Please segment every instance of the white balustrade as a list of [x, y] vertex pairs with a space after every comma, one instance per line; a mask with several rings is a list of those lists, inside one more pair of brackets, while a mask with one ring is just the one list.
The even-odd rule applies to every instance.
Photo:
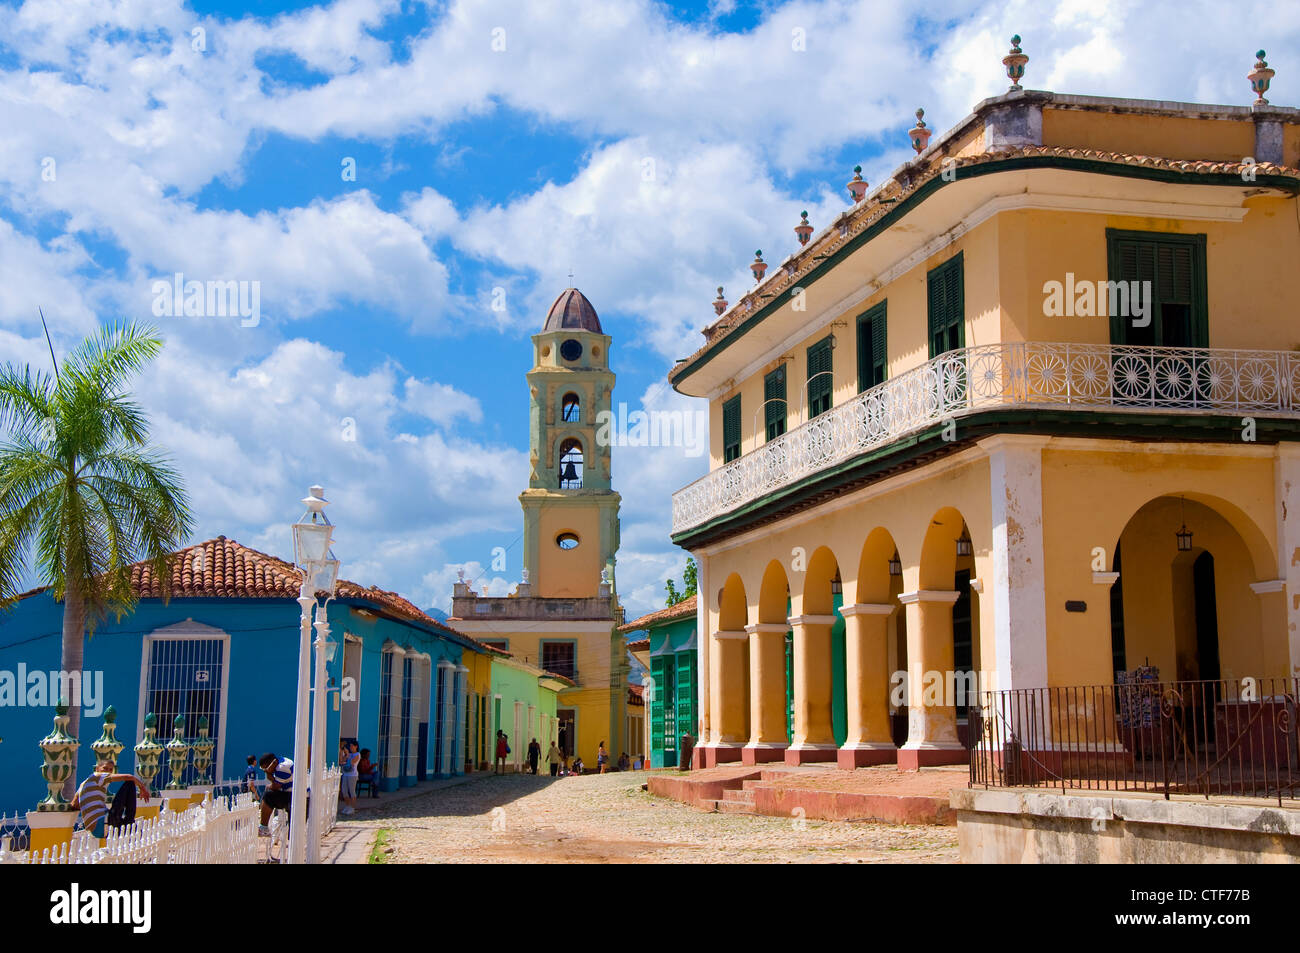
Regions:
[[863, 392], [684, 487], [673, 495], [673, 533], [683, 532], [833, 466], [944, 421], [994, 409], [1034, 409], [1166, 413], [1184, 415], [1221, 413], [1300, 417], [1300, 354], [1287, 351], [1158, 347], [1032, 342], [1008, 342], [950, 351]]

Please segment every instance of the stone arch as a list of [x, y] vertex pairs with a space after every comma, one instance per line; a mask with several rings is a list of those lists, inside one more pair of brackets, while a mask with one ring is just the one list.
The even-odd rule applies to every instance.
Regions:
[[718, 598], [719, 630], [734, 631], [743, 630], [748, 623], [748, 609], [743, 581], [738, 573], [732, 573], [725, 581]]
[[875, 527], [864, 541], [859, 558], [855, 596], [855, 602], [882, 604], [890, 602], [893, 598], [894, 578], [889, 571], [889, 563], [897, 555], [898, 547], [891, 533], [885, 527]]
[[758, 623], [783, 624], [787, 622], [789, 611], [789, 600], [791, 591], [784, 565], [778, 560], [772, 560], [765, 569], [760, 586], [757, 619]]
[[840, 579], [838, 563], [834, 554], [828, 547], [822, 546], [815, 550], [809, 558], [804, 577], [802, 612], [807, 615], [830, 615], [834, 610], [832, 587]]

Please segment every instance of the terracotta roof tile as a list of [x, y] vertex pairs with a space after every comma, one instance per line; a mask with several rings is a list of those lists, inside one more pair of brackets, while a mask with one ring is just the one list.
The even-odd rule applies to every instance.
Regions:
[[696, 616], [697, 607], [697, 596], [693, 595], [669, 607], [650, 613], [617, 628], [619, 633], [627, 633], [645, 629], [651, 626], [665, 623], [683, 618]]
[[[888, 179], [874, 196], [848, 208], [835, 222], [842, 226], [838, 229], [828, 229], [819, 237], [798, 251], [786, 267], [771, 267], [766, 278], [735, 302], [724, 315], [704, 329], [705, 343], [677, 366], [686, 368], [725, 338], [752, 313], [789, 287], [793, 287], [822, 261], [892, 210], [898, 204], [945, 171], [941, 160], [951, 159], [948, 169], [977, 165], [1019, 157], [1057, 156], [1180, 172], [1194, 175], [1221, 174], [1240, 175], [1247, 167], [1256, 175], [1279, 175], [1300, 179], [1300, 170], [1267, 162], [1246, 163], [1202, 160], [1186, 160], [1076, 148], [1048, 146], [1028, 146], [960, 157], [942, 155], [931, 157], [929, 164], [919, 168], [905, 166]], [[676, 379], [676, 373], [669, 373], [670, 381]]]
[[[157, 579], [149, 562], [137, 562], [130, 567], [131, 586], [138, 599], [163, 598], [165, 587], [170, 598], [297, 599], [302, 579], [297, 569], [288, 562], [245, 546], [223, 535], [176, 551], [168, 581]], [[337, 583], [336, 598], [363, 601], [399, 619], [411, 621], [449, 634], [484, 651], [492, 652], [487, 646], [433, 618], [397, 593], [341, 579]], [[33, 595], [43, 592], [43, 587], [24, 594]]]

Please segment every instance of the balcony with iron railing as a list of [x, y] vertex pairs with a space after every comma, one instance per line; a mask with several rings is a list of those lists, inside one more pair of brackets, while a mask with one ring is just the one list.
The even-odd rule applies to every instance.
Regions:
[[1008, 342], [953, 350], [869, 389], [811, 419], [681, 489], [673, 494], [673, 535], [684, 533], [816, 474], [945, 421], [996, 410], [1035, 410], [1206, 415], [1244, 413], [1300, 419], [1300, 353], [1285, 351], [1028, 342]]

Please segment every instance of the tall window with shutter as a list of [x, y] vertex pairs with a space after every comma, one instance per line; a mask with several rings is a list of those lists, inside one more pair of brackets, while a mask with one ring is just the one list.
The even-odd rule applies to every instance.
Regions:
[[807, 348], [807, 398], [809, 419], [829, 410], [832, 405], [833, 381], [833, 356], [832, 337], [828, 336]]
[[740, 396], [738, 395], [723, 404], [722, 412], [723, 418], [723, 457], [724, 463], [728, 463], [738, 458], [741, 453], [741, 409]]
[[785, 366], [781, 365], [764, 377], [764, 412], [766, 439], [769, 441], [785, 433], [787, 424], [787, 395]]
[[[1098, 303], [1110, 311], [1111, 344], [1177, 347], [1209, 347], [1206, 279], [1206, 238], [1205, 234], [1187, 235], [1107, 229], [1109, 281], [1125, 283], [1125, 290], [1117, 293], [1115, 305], [1108, 301]], [[1143, 282], [1140, 300], [1144, 306], [1147, 302], [1146, 288], [1150, 288], [1150, 308], [1136, 309], [1132, 296], [1133, 282]]]
[[886, 302], [881, 302], [857, 318], [858, 367], [859, 392], [883, 383], [887, 376]]
[[952, 258], [928, 272], [927, 287], [929, 350], [930, 358], [965, 346], [964, 327], [963, 254], [960, 252]]

